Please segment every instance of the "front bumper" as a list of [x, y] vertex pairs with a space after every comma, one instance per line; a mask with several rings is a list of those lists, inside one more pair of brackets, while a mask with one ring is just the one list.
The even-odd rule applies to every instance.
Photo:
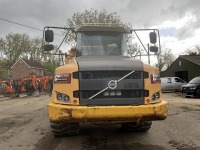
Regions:
[[142, 121], [146, 121], [163, 120], [167, 117], [167, 113], [168, 103], [169, 102], [163, 101], [159, 103], [146, 105], [130, 106], [78, 106], [64, 105], [52, 103], [51, 100], [48, 105], [48, 107], [49, 117], [51, 121], [57, 122], [61, 121], [66, 122], [125, 122]]
[[183, 96], [195, 96], [196, 92], [195, 90], [182, 90], [181, 92]]

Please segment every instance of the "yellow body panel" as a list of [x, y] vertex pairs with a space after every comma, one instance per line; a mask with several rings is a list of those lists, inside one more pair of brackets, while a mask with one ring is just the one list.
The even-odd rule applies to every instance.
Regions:
[[150, 101], [153, 94], [157, 92], [160, 92], [160, 99], [156, 102], [161, 102], [162, 100], [161, 84], [159, 83], [152, 84], [151, 82], [150, 75], [153, 74], [160, 74], [159, 69], [155, 67], [149, 66], [151, 65], [143, 64], [144, 70], [145, 71], [149, 73], [149, 78], [146, 78], [144, 81], [144, 88], [145, 90], [149, 90], [149, 97], [145, 97], [145, 104], [148, 104]]
[[162, 101], [162, 102], [154, 104], [147, 105], [131, 106], [92, 106], [94, 107], [86, 106], [72, 106], [68, 105], [56, 104], [51, 102], [50, 101], [48, 105], [49, 115], [50, 120], [56, 122], [56, 121], [73, 122], [100, 122], [104, 121], [105, 122], [114, 121], [118, 122], [120, 121], [124, 122], [141, 121], [163, 120], [167, 117], [167, 113], [168, 103], [164, 101]]
[[[73, 95], [73, 91], [79, 90], [79, 84], [78, 79], [73, 79], [72, 77], [71, 82], [71, 84], [54, 84], [53, 88], [52, 99], [53, 102], [56, 103], [66, 104], [66, 102], [61, 102], [56, 100], [56, 92], [57, 92], [61, 93], [66, 94], [70, 97], [71, 101], [71, 102], [69, 103], [74, 104], [73, 101], [75, 100], [77, 101], [76, 105], [79, 105], [79, 100], [78, 98], [74, 98]], [[78, 70], [78, 66], [75, 60], [76, 59], [69, 59], [68, 64], [65, 65], [57, 68], [55, 72], [55, 74], [61, 74], [68, 73], [72, 74], [73, 72], [77, 72]]]
[[[163, 120], [167, 117], [167, 113], [168, 103], [162, 100], [162, 96], [161, 87], [159, 83], [152, 84], [150, 78], [150, 74], [159, 74], [158, 68], [152, 67], [143, 63], [144, 71], [149, 72], [149, 77], [144, 80], [144, 90], [149, 90], [149, 96], [144, 98], [144, 105], [132, 106], [80, 106], [79, 98], [73, 97], [73, 91], [79, 90], [79, 80], [77, 79], [71, 78], [71, 84], [54, 84], [51, 100], [48, 105], [49, 117], [51, 121], [80, 122], [123, 122], [144, 121]], [[78, 71], [78, 66], [75, 59], [71, 58], [72, 59], [66, 60], [67, 64], [56, 69], [55, 74], [60, 74], [69, 73], [71, 74]], [[67, 103], [66, 102], [58, 101], [56, 97], [56, 93], [60, 93], [65, 94], [69, 96], [71, 101]], [[152, 104], [151, 99], [152, 95], [157, 92], [159, 92], [161, 97]], [[76, 103], [73, 102], [76, 101]]]

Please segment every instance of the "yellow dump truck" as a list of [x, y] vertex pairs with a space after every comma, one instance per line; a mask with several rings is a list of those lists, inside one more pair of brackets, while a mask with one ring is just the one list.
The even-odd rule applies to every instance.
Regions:
[[[71, 30], [76, 34], [76, 48], [72, 48], [65, 56], [65, 64], [56, 69], [53, 84], [52, 96], [48, 104], [48, 111], [51, 129], [53, 135], [58, 136], [79, 134], [79, 124], [82, 123], [107, 124], [121, 124], [122, 129], [128, 131], [139, 131], [144, 132], [150, 129], [153, 121], [158, 120], [164, 120], [167, 116], [168, 103], [162, 100], [162, 95], [158, 68], [145, 64], [139, 60], [128, 57], [126, 36], [137, 30], [131, 30], [123, 26], [99, 25], [83, 25], [76, 29], [53, 27], [44, 27], [44, 37], [47, 44], [43, 46], [45, 51], [49, 51], [53, 49], [53, 45], [49, 44], [54, 40], [53, 35], [53, 30], [49, 30], [51, 28]], [[150, 51], [155, 52], [159, 49], [156, 45], [158, 35], [154, 29], [149, 33], [151, 44]]]

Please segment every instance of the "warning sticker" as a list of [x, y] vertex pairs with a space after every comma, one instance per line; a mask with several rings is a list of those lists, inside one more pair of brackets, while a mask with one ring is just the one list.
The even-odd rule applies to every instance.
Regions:
[[64, 74], [56, 74], [54, 80], [54, 84], [70, 84], [71, 82], [71, 74], [66, 73]]
[[160, 77], [160, 75], [158, 74], [151, 74], [151, 83], [160, 83], [161, 82]]

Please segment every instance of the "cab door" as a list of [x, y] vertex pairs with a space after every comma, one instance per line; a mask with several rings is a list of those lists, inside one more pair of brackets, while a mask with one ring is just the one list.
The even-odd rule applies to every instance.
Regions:
[[172, 84], [172, 78], [168, 77], [164, 78], [161, 78], [161, 83], [162, 91], [171, 91], [173, 87]]

